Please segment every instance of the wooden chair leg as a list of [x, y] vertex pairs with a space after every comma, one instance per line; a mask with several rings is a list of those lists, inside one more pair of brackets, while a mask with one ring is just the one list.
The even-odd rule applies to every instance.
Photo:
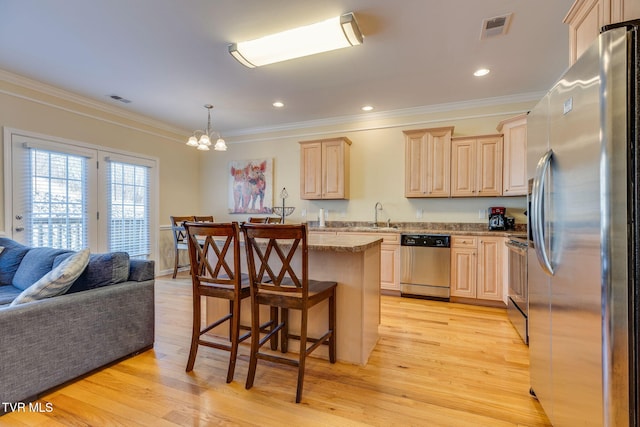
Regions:
[[245, 386], [246, 389], [250, 389], [253, 385], [254, 381], [257, 363], [257, 354], [259, 350], [260, 332], [259, 304], [252, 302], [251, 305], [252, 316], [251, 323], [251, 344], [249, 368], [248, 371]]
[[[271, 305], [270, 309], [270, 313], [271, 329], [269, 330], [273, 331], [278, 325], [278, 308]], [[278, 334], [275, 334], [271, 337], [270, 342], [271, 350], [277, 350], [278, 344]]]
[[174, 260], [175, 258], [174, 265], [174, 269], [172, 278], [175, 279], [177, 275], [179, 264], [179, 251], [176, 247], [175, 252]]
[[289, 323], [288, 308], [281, 308], [281, 319], [283, 326], [280, 332], [281, 342], [281, 353], [288, 353], [288, 329]]
[[192, 334], [190, 350], [186, 371], [189, 372], [193, 370], [199, 344], [200, 334], [201, 310], [201, 302], [199, 297], [193, 299], [193, 309], [192, 330]]
[[299, 357], [298, 370], [298, 375], [296, 397], [296, 403], [300, 403], [302, 394], [304, 377], [306, 357], [307, 342], [307, 321], [308, 311], [303, 309], [301, 312], [301, 324]]
[[231, 310], [232, 316], [230, 320], [230, 337], [231, 343], [229, 364], [227, 378], [226, 382], [229, 383], [233, 381], [234, 374], [238, 351], [240, 324], [240, 308], [241, 300], [234, 300], [230, 301], [231, 305]]
[[329, 355], [330, 363], [336, 363], [336, 301], [335, 290], [329, 298], [329, 327], [332, 332], [329, 341]]

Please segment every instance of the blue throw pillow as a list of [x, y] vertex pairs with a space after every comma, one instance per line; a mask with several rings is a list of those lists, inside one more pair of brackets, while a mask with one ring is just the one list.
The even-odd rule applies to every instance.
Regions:
[[10, 305], [11, 306], [52, 297], [60, 295], [66, 292], [75, 280], [77, 279], [87, 266], [89, 259], [89, 249], [83, 249], [70, 256], [56, 267], [17, 296]]
[[63, 253], [70, 253], [69, 250], [40, 247], [38, 248], [31, 248], [24, 256], [13, 278], [12, 285], [20, 289], [24, 290], [31, 286], [42, 277], [53, 269], [53, 264], [56, 257]]
[[[130, 260], [128, 253], [124, 252], [111, 252], [113, 253], [91, 254], [88, 265], [85, 270], [72, 285], [66, 293], [73, 293], [127, 281], [129, 276]], [[53, 266], [56, 266], [69, 256], [69, 254], [63, 254], [56, 257]]]
[[0, 285], [11, 285], [15, 274], [23, 258], [29, 250], [30, 248], [8, 238], [0, 238], [0, 246], [5, 247], [0, 254]]

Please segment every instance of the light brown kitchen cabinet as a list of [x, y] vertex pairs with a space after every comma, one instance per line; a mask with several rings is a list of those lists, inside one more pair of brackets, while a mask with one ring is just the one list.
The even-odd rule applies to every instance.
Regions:
[[527, 149], [527, 116], [526, 113], [504, 120], [498, 124], [497, 130], [503, 134], [503, 196], [517, 196], [526, 195], [528, 190], [527, 179], [526, 161]]
[[503, 237], [491, 236], [452, 236], [451, 243], [451, 285], [450, 296], [454, 297], [490, 301], [503, 301], [503, 278], [505, 243]]
[[480, 136], [451, 138], [451, 197], [498, 196], [502, 195], [503, 155], [503, 142], [502, 135], [484, 135]]
[[597, 37], [602, 26], [606, 25], [640, 18], [640, 1], [636, 0], [576, 0], [565, 17], [564, 22], [569, 25], [570, 59], [572, 65]]
[[381, 282], [380, 286], [382, 291], [391, 291], [391, 293], [399, 295], [400, 289], [400, 233], [370, 232], [338, 232], [337, 235], [358, 235], [378, 237], [383, 239], [381, 246], [381, 273], [380, 271]]
[[300, 141], [301, 150], [300, 173], [300, 199], [349, 199], [349, 158], [351, 141], [345, 137], [312, 141]]
[[409, 198], [420, 197], [450, 197], [450, 172], [451, 138], [453, 131], [453, 127], [436, 128], [404, 131], [405, 137], [405, 197]]

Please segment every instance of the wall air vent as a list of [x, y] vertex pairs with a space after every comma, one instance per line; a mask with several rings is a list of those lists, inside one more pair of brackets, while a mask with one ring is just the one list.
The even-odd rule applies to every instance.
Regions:
[[117, 101], [128, 104], [129, 103], [133, 102], [132, 101], [124, 98], [120, 96], [116, 95], [109, 95], [110, 98]]
[[486, 19], [483, 21], [480, 39], [486, 39], [492, 37], [506, 34], [509, 28], [509, 25], [512, 17], [512, 13], [504, 15]]

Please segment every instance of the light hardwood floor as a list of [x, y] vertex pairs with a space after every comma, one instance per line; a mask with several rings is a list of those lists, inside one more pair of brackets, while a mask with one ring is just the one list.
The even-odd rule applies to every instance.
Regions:
[[175, 281], [167, 277], [156, 280], [156, 341], [154, 349], [106, 368], [44, 396], [39, 402], [51, 404], [52, 412], [16, 412], [0, 417], [0, 425], [92, 426], [133, 425], [164, 426], [248, 425], [263, 426], [392, 426], [542, 426], [550, 425], [539, 404], [529, 396], [528, 349], [520, 340], [502, 309], [383, 296], [380, 339], [367, 365], [363, 367], [311, 358], [307, 363], [302, 403], [294, 404], [296, 380], [295, 368], [259, 362], [254, 387], [250, 390], [243, 389], [248, 363], [248, 347], [242, 347], [233, 383], [225, 384], [228, 353], [201, 346], [193, 373], [185, 373], [189, 344], [191, 310], [190, 299], [190, 279], [182, 272]]

